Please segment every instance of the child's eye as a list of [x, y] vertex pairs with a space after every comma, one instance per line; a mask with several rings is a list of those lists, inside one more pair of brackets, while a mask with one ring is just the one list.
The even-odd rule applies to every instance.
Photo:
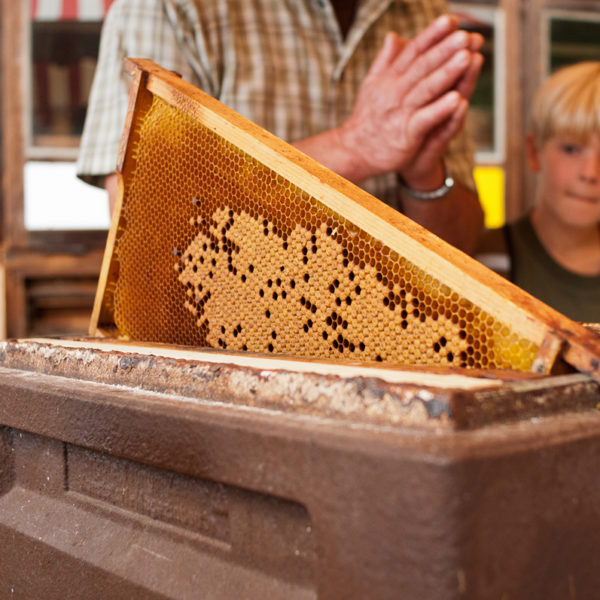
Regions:
[[560, 147], [562, 151], [563, 152], [570, 155], [579, 152], [580, 148], [578, 145], [569, 143], [562, 143]]

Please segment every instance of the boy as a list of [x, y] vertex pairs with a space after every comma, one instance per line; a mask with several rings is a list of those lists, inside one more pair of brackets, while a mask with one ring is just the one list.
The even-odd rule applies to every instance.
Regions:
[[[484, 235], [477, 256], [481, 261], [503, 274], [519, 286], [572, 319], [587, 322], [600, 322], [600, 61], [574, 64], [555, 72], [537, 91], [532, 108], [531, 129], [526, 139], [528, 166], [538, 176], [535, 208], [527, 215], [503, 228], [489, 231]], [[503, 266], [498, 264], [498, 258], [508, 259]]]

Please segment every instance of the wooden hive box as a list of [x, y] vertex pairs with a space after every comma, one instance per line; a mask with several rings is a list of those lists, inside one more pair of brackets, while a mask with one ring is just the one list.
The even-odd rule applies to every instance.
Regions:
[[596, 472], [600, 443], [600, 385], [581, 373], [553, 376], [506, 371], [425, 373], [423, 368], [389, 369], [384, 364], [365, 367], [336, 363], [335, 375], [313, 360], [291, 362], [282, 358], [137, 345], [108, 340], [33, 340], [0, 342], [0, 597], [28, 599], [220, 599], [275, 600], [402, 599], [553, 600], [596, 597], [600, 584], [600, 486]]

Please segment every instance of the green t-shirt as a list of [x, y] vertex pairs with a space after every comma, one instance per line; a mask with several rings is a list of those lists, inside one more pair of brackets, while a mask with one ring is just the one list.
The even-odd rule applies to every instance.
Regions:
[[592, 276], [579, 275], [559, 265], [549, 254], [540, 241], [528, 215], [507, 226], [507, 239], [511, 264], [511, 279], [514, 283], [573, 320], [584, 322], [600, 322], [600, 275]]

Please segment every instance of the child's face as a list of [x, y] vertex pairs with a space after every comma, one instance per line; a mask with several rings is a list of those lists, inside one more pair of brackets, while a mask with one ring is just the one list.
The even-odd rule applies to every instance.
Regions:
[[549, 138], [539, 149], [529, 147], [530, 167], [540, 173], [538, 207], [542, 210], [551, 212], [554, 217], [566, 225], [578, 227], [596, 226], [600, 221], [600, 136], [593, 134], [585, 145], [576, 142], [572, 139], [558, 136]]

